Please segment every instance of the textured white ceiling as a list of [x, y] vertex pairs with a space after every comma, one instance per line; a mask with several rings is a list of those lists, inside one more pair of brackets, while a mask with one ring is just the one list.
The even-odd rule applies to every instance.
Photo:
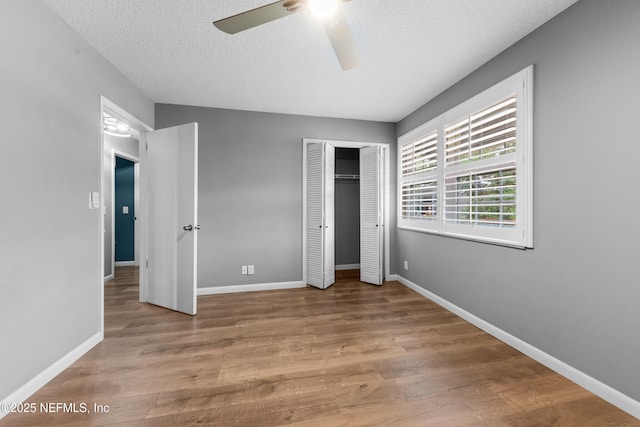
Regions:
[[91, 45], [156, 102], [235, 109], [396, 122], [471, 72], [576, 1], [568, 0], [353, 0], [343, 5], [364, 62], [353, 70], [342, 72], [321, 25], [307, 13], [299, 13], [235, 35], [229, 35], [216, 29], [210, 22], [271, 2], [267, 0], [43, 0]]

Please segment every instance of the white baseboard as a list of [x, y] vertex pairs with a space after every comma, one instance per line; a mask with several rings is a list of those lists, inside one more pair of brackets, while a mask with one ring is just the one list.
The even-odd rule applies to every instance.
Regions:
[[391, 274], [386, 277], [387, 282], [388, 281], [398, 281], [399, 279], [399, 275], [397, 274]]
[[246, 292], [283, 289], [302, 288], [306, 287], [305, 283], [301, 281], [294, 281], [292, 282], [282, 282], [258, 284], [236, 285], [215, 287], [199, 288], [197, 290], [197, 295], [207, 295], [241, 292]]
[[114, 261], [114, 266], [118, 267], [123, 266], [135, 266], [135, 261], [116, 261], [115, 263]]
[[[28, 382], [0, 402], [0, 408], [4, 408], [8, 405], [13, 405], [21, 403], [26, 400], [55, 377], [71, 365], [95, 346], [103, 340], [103, 334], [100, 332], [94, 335], [54, 363]], [[0, 410], [0, 420], [8, 413]]]
[[108, 275], [103, 278], [103, 282], [106, 282], [111, 280], [115, 277], [114, 276], [113, 274], [110, 274]]
[[512, 335], [488, 322], [487, 322], [403, 277], [398, 275], [399, 282], [486, 332], [570, 380], [586, 389], [622, 410], [639, 419], [640, 419], [640, 402], [639, 402], [552, 356]]
[[360, 269], [360, 264], [343, 264], [341, 265], [335, 265], [335, 269], [336, 271], [345, 270]]

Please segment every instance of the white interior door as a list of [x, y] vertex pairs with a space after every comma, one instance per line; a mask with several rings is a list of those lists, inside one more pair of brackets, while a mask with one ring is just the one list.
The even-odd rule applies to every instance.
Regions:
[[197, 260], [197, 177], [198, 139], [197, 122], [149, 132], [146, 135], [146, 155], [145, 164], [147, 184], [147, 214], [148, 220], [147, 245], [147, 302], [191, 315], [196, 315]]
[[325, 143], [308, 144], [307, 151], [307, 183], [307, 221], [306, 225], [307, 241], [307, 284], [324, 290], [335, 282], [335, 232], [334, 193], [335, 147]]
[[381, 285], [383, 281], [383, 237], [384, 233], [383, 226], [383, 187], [382, 146], [372, 146], [360, 149], [360, 274], [360, 281], [377, 285]]

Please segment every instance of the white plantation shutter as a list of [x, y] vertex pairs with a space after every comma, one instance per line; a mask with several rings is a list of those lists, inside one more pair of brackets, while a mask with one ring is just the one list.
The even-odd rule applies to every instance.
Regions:
[[401, 218], [412, 220], [429, 220], [434, 221], [437, 217], [437, 180], [433, 178], [421, 180], [404, 182], [401, 186]]
[[405, 144], [400, 146], [400, 159], [401, 165], [399, 197], [399, 224], [410, 227], [437, 227], [436, 221], [438, 212], [438, 190], [437, 186], [438, 178], [438, 131], [432, 127], [415, 139]]
[[529, 67], [435, 119], [399, 138], [398, 227], [478, 240], [518, 247], [532, 247], [532, 67]]
[[517, 163], [514, 159], [517, 147], [516, 129], [517, 123], [517, 99], [515, 95], [511, 95], [462, 118], [445, 125], [444, 131], [445, 161], [444, 223], [471, 224], [475, 226], [508, 227], [513, 228], [517, 225], [516, 196]]
[[505, 154], [516, 152], [516, 96], [512, 96], [474, 114], [469, 115], [453, 123], [446, 125], [445, 130], [445, 160], [446, 166], [452, 166], [458, 164]]
[[516, 224], [516, 170], [514, 162], [484, 171], [472, 171], [448, 175], [445, 181], [445, 216], [444, 221], [460, 224], [468, 224], [493, 226], [514, 228]]
[[402, 165], [402, 176], [405, 177], [420, 172], [435, 170], [437, 163], [437, 133], [433, 132], [424, 138], [409, 144], [404, 145], [401, 150]]

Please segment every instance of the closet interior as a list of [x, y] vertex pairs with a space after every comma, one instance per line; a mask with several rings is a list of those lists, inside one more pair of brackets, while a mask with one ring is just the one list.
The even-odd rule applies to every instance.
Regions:
[[342, 148], [336, 147], [335, 152], [335, 265], [336, 271], [343, 270], [358, 270], [360, 266], [360, 211], [359, 148]]

